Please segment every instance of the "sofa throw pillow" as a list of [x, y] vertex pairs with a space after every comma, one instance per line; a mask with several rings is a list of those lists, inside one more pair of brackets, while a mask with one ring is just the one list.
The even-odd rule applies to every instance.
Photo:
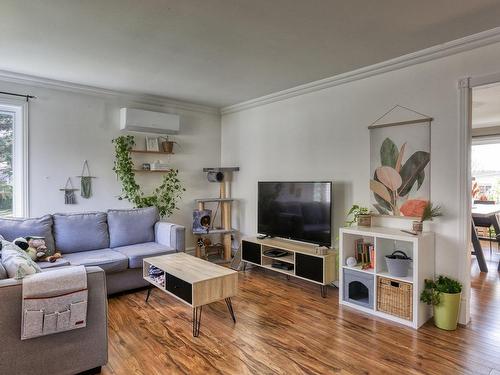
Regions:
[[109, 237], [107, 219], [107, 214], [102, 212], [86, 212], [82, 213], [71, 213], [67, 214], [61, 213], [53, 214], [53, 222], [55, 244], [58, 251], [61, 251], [62, 254], [101, 249], [109, 247]]
[[18, 237], [35, 236], [44, 237], [48, 250], [54, 250], [54, 239], [52, 233], [53, 220], [51, 215], [46, 215], [38, 218], [0, 218], [0, 234], [8, 241], [12, 241]]
[[28, 275], [37, 273], [41, 271], [40, 267], [31, 259], [27, 253], [14, 244], [10, 242], [4, 240], [2, 243], [2, 264], [6, 271], [9, 278], [21, 279]]
[[151, 242], [155, 240], [154, 227], [155, 223], [159, 220], [159, 215], [156, 207], [149, 207], [145, 208], [120, 210], [108, 210], [108, 221], [110, 236], [110, 247], [112, 248], [140, 243]]

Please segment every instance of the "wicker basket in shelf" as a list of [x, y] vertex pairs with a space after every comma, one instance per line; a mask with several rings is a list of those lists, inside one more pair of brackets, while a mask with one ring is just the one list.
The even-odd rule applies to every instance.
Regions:
[[411, 284], [383, 277], [378, 277], [377, 306], [377, 310], [392, 315], [411, 321], [413, 318], [413, 302], [412, 298], [413, 294], [413, 285]]

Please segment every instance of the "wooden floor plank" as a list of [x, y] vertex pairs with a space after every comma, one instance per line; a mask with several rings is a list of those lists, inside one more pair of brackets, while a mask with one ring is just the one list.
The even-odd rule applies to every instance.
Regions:
[[500, 367], [500, 278], [496, 268], [496, 258], [489, 264], [493, 272], [482, 274], [473, 266], [472, 323], [453, 332], [440, 331], [429, 322], [417, 331], [343, 307], [339, 308], [337, 290], [329, 287], [327, 299], [321, 297], [317, 286], [297, 279], [287, 280], [285, 276], [265, 270], [255, 268], [239, 273], [239, 294], [233, 300], [237, 323], [233, 324], [223, 301], [203, 308], [200, 337], [193, 339], [191, 327], [191, 309], [174, 298], [160, 292], [153, 292], [148, 303], [144, 303], [145, 291], [138, 291], [109, 298], [109, 362], [103, 369], [104, 375], [145, 374], [342, 374], [348, 375], [375, 374], [494, 374]]

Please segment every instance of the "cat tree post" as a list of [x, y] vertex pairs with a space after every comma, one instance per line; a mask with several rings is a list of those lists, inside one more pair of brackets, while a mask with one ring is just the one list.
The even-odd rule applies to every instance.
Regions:
[[[239, 171], [239, 167], [229, 167], [227, 168], [204, 168], [203, 172], [207, 173], [207, 179], [211, 182], [218, 182], [219, 184], [220, 193], [219, 198], [196, 199], [197, 207], [198, 210], [204, 210], [206, 202], [217, 202], [220, 206], [220, 228], [208, 229], [206, 233], [196, 233], [197, 236], [206, 235], [222, 235], [223, 257], [223, 261], [230, 261], [232, 253], [232, 235], [233, 231], [231, 214], [232, 210], [232, 203], [233, 199], [230, 196], [230, 190], [229, 186], [232, 176], [232, 172]], [[201, 257], [201, 247], [197, 242], [195, 249], [195, 254], [197, 257]]]
[[[232, 231], [231, 218], [231, 205], [232, 201], [221, 201], [221, 222], [223, 229], [229, 232], [223, 234], [224, 260], [228, 261], [231, 260], [232, 241], [231, 238]], [[226, 182], [222, 181], [220, 184], [220, 195], [221, 199], [229, 199], [226, 188]]]

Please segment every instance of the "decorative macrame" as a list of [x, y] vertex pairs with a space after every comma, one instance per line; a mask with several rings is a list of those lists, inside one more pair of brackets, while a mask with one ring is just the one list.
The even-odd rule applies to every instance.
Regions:
[[60, 191], [64, 191], [65, 200], [65, 204], [76, 204], [76, 198], [74, 192], [80, 190], [74, 188], [70, 177], [69, 177], [64, 188], [59, 189]]
[[82, 172], [80, 176], [76, 176], [80, 178], [81, 178], [81, 196], [86, 199], [90, 198], [92, 194], [92, 178], [96, 178], [93, 176], [91, 176], [89, 167], [88, 162], [86, 159], [83, 164]]

